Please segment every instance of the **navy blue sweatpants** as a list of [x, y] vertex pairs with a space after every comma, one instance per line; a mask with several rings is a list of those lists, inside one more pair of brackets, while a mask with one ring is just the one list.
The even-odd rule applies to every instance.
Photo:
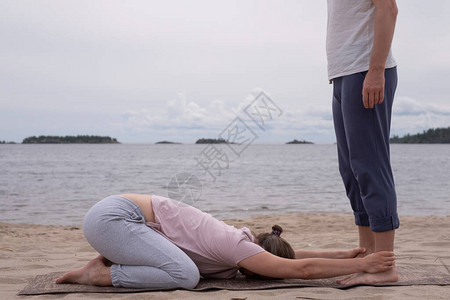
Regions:
[[333, 117], [337, 143], [339, 166], [339, 170], [344, 183], [347, 195], [350, 200], [355, 218], [355, 224], [361, 226], [369, 226], [373, 232], [384, 232], [399, 228], [399, 221], [397, 211], [397, 202], [393, 175], [391, 171], [389, 142], [392, 105], [397, 84], [397, 71], [395, 67], [385, 70], [385, 94], [383, 103], [375, 105], [373, 109], [364, 108], [362, 100], [363, 81], [367, 72], [358, 73], [333, 79]]

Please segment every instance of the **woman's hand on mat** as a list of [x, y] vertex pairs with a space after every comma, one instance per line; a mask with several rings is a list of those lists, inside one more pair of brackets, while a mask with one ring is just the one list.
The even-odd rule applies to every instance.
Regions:
[[348, 250], [344, 250], [344, 258], [355, 258], [360, 256], [367, 251], [366, 250], [366, 249], [362, 247], [358, 247], [353, 249]]
[[363, 259], [365, 264], [364, 271], [368, 273], [375, 273], [387, 271], [391, 269], [395, 266], [395, 257], [393, 252], [391, 251], [381, 251], [365, 256], [367, 257], [361, 258]]

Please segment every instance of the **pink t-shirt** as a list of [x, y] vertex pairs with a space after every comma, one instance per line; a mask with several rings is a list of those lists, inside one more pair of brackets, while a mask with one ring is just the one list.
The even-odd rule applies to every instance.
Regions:
[[180, 202], [163, 197], [152, 195], [152, 204], [156, 222], [147, 222], [146, 225], [156, 230], [180, 248], [194, 261], [203, 277], [226, 278], [231, 278], [235, 277], [239, 268], [237, 264], [241, 261], [251, 256], [265, 251], [263, 248], [253, 242], [254, 238], [249, 229], [245, 227], [240, 229], [236, 228], [216, 219], [209, 214], [203, 212], [193, 207]]

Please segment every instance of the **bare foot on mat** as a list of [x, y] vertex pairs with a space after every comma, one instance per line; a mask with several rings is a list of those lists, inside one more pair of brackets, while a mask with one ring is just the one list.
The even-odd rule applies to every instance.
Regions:
[[337, 281], [337, 283], [346, 285], [351, 284], [351, 285], [356, 284], [372, 284], [392, 282], [398, 282], [398, 275], [396, 267], [392, 269], [384, 272], [374, 273], [365, 273], [365, 272], [353, 274], [342, 279]]
[[104, 286], [111, 286], [112, 284], [110, 274], [110, 268], [105, 264], [109, 264], [107, 260], [102, 256], [100, 255], [92, 260], [85, 266], [82, 268], [75, 270], [69, 272], [56, 279], [56, 284], [65, 283], [74, 283], [87, 285]]

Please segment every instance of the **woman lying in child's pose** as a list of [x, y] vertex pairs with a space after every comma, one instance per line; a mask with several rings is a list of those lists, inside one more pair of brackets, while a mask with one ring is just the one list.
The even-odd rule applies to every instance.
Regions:
[[354, 257], [364, 252], [363, 248], [341, 251], [294, 251], [291, 247], [281, 236], [282, 228], [274, 225], [272, 233], [261, 234], [255, 237], [248, 228], [236, 229], [195, 208], [164, 197], [133, 194], [110, 196], [95, 204], [88, 212], [84, 220], [83, 228], [86, 239], [100, 255], [91, 261], [83, 268], [69, 272], [57, 279], [57, 283], [67, 282], [100, 286], [106, 286], [140, 288], [195, 288], [201, 275], [206, 278], [234, 278], [239, 270], [246, 275], [257, 275], [274, 278], [291, 278], [310, 279], [325, 278], [361, 272], [372, 273], [383, 272], [393, 268], [395, 259], [393, 252], [379, 252], [360, 258]]

